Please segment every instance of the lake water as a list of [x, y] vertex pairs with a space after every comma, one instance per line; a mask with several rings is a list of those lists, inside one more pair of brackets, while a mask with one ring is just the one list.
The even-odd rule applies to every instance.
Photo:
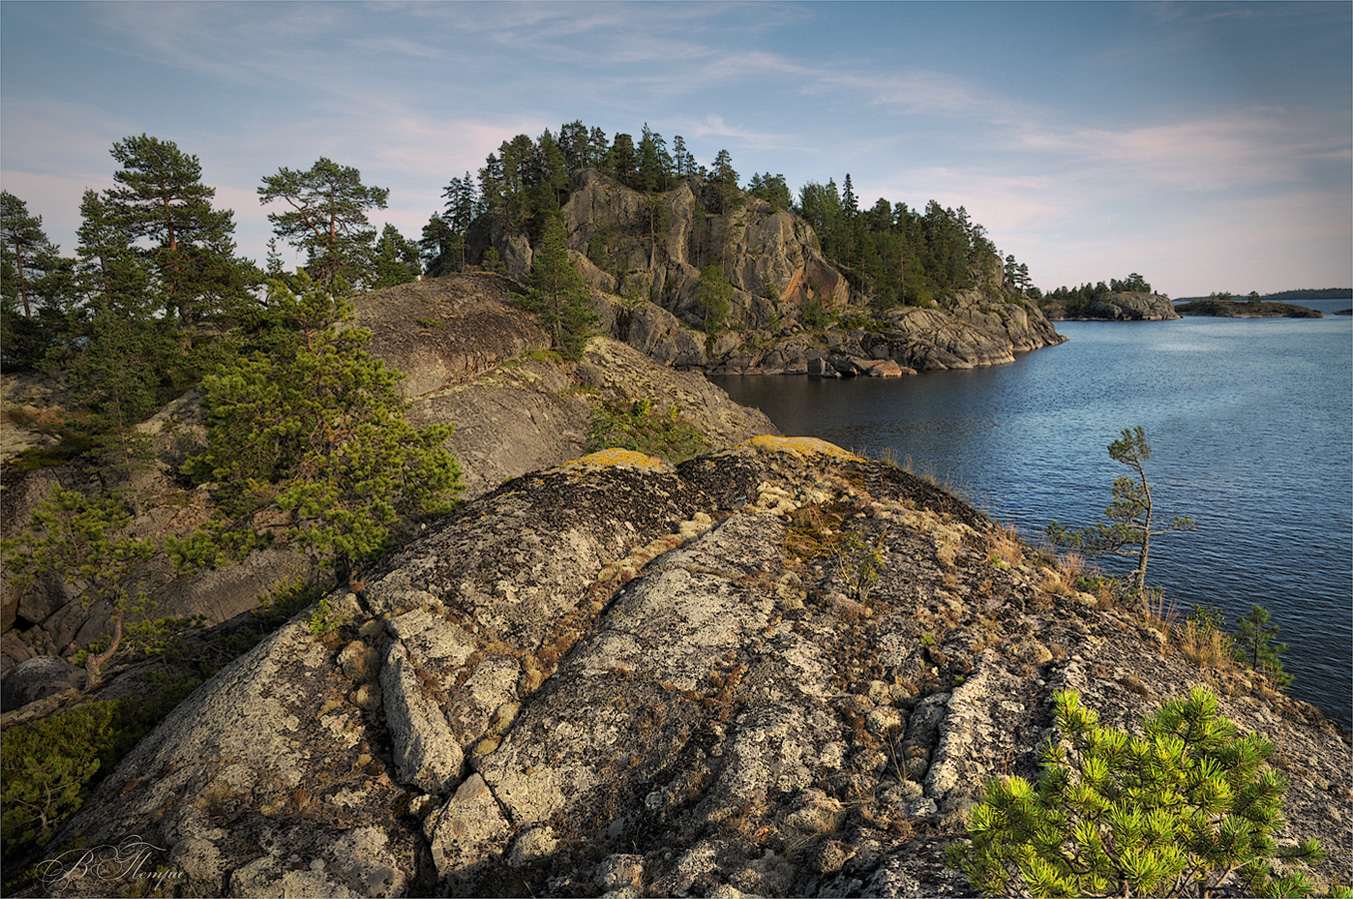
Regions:
[[[1058, 322], [1070, 342], [1021, 356], [1013, 364], [970, 371], [925, 373], [911, 378], [831, 380], [789, 376], [746, 376], [713, 379], [737, 401], [761, 408], [786, 435], [813, 435], [872, 456], [886, 450], [915, 470], [936, 476], [999, 520], [1038, 540], [1052, 519], [1074, 527], [1101, 522], [1113, 480], [1130, 472], [1108, 457], [1107, 446], [1125, 427], [1142, 425], [1153, 452], [1146, 472], [1155, 489], [1158, 520], [1184, 514], [1198, 523], [1195, 531], [1167, 535], [1153, 542], [1147, 582], [1163, 587], [1185, 612], [1199, 602], [1218, 605], [1234, 620], [1256, 603], [1269, 608], [1287, 646], [1283, 667], [1296, 678], [1288, 693], [1317, 704], [1346, 726], [1353, 726], [1353, 318], [1329, 314], [1353, 305], [1351, 300], [1305, 302], [1327, 314], [1325, 319], [1234, 320], [1198, 317], [1151, 323]], [[1126, 571], [1135, 561], [1105, 557], [1102, 568]]]

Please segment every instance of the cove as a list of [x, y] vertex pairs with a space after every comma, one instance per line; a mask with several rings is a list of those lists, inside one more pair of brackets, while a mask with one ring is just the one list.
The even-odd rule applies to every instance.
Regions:
[[[1125, 427], [1143, 425], [1154, 454], [1147, 467], [1161, 516], [1188, 515], [1198, 523], [1194, 532], [1168, 535], [1153, 544], [1147, 581], [1164, 589], [1184, 613], [1201, 602], [1219, 606], [1232, 622], [1256, 603], [1269, 608], [1285, 642], [1284, 668], [1296, 678], [1287, 693], [1316, 704], [1345, 726], [1353, 726], [1353, 318], [1332, 315], [1324, 319], [1221, 319], [1194, 317], [1151, 323], [1059, 322], [1069, 342], [1021, 356], [1013, 364], [969, 371], [930, 372], [903, 379], [816, 379], [796, 375], [711, 378], [739, 402], [761, 408], [786, 435], [818, 436], [866, 455], [888, 454], [919, 472], [932, 475], [1036, 543], [1051, 520], [1077, 526], [1100, 521], [1114, 479], [1129, 472], [1109, 459], [1106, 447]], [[1124, 572], [1132, 562], [1106, 557], [1099, 562], [1107, 571]], [[1328, 314], [1351, 304], [1341, 300], [1309, 303]]]

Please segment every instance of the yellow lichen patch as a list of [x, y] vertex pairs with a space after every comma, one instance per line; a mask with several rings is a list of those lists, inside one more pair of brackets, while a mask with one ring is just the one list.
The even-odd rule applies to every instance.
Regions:
[[860, 457], [820, 438], [806, 437], [782, 437], [767, 435], [762, 435], [745, 440], [742, 445], [761, 451], [787, 452], [804, 458], [815, 455], [825, 455], [842, 459], [858, 460]]
[[564, 468], [604, 468], [622, 466], [651, 469], [663, 469], [667, 465], [659, 458], [623, 448], [610, 448], [586, 455], [565, 464]]

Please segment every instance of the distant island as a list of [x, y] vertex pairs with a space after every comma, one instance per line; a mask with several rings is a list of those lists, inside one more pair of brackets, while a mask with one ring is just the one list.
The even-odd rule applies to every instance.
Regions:
[[1237, 301], [1215, 297], [1209, 297], [1182, 303], [1176, 303], [1175, 310], [1181, 315], [1206, 316], [1237, 318], [1325, 318], [1324, 314], [1320, 311], [1303, 306], [1286, 303], [1249, 299], [1245, 301]]
[[[1244, 299], [1249, 300], [1257, 299], [1266, 302], [1275, 302], [1295, 300], [1338, 299], [1353, 297], [1353, 286], [1343, 288], [1297, 289], [1264, 294], [1254, 292], [1244, 295]], [[1237, 296], [1226, 292], [1215, 292], [1209, 296], [1182, 297], [1176, 299], [1176, 303], [1189, 303], [1200, 300], [1213, 299], [1230, 300]]]

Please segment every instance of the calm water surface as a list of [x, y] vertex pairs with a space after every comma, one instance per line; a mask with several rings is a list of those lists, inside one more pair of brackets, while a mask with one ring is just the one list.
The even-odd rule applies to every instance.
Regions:
[[[903, 379], [824, 380], [790, 376], [716, 378], [736, 401], [760, 407], [785, 434], [817, 436], [871, 455], [884, 450], [955, 487], [995, 517], [1036, 539], [1051, 520], [1079, 526], [1102, 520], [1113, 480], [1129, 471], [1108, 458], [1107, 445], [1127, 426], [1143, 425], [1154, 454], [1147, 469], [1163, 517], [1186, 515], [1198, 522], [1196, 531], [1167, 535], [1153, 543], [1148, 577], [1187, 609], [1200, 602], [1221, 606], [1233, 620], [1256, 602], [1270, 609], [1288, 648], [1283, 666], [1297, 678], [1288, 693], [1318, 704], [1346, 726], [1353, 725], [1353, 318], [1334, 315], [1320, 320], [1234, 320], [1194, 317], [1162, 323], [1058, 323], [1070, 342], [1022, 356], [1010, 365], [965, 372], [934, 372]], [[1309, 302], [1327, 313], [1350, 307], [1346, 301]], [[1132, 562], [1108, 558], [1105, 568], [1129, 568]]]

